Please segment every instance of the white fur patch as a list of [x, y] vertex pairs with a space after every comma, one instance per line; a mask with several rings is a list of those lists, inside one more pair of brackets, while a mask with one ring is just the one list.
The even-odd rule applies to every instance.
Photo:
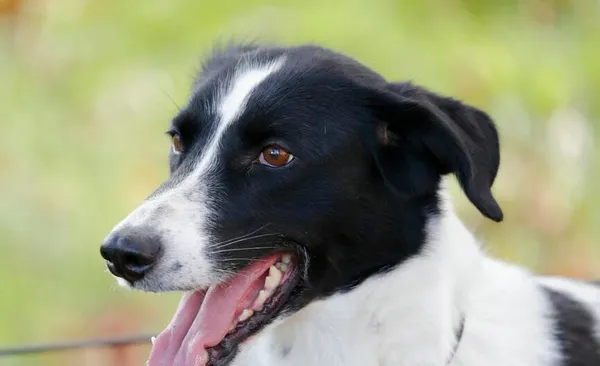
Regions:
[[286, 59], [280, 58], [266, 65], [242, 64], [229, 84], [225, 85], [218, 98], [217, 106], [218, 122], [201, 157], [196, 163], [194, 169], [181, 181], [144, 202], [125, 219], [113, 229], [113, 233], [123, 230], [137, 229], [143, 231], [154, 230], [161, 238], [163, 254], [159, 262], [144, 279], [135, 283], [134, 288], [149, 291], [186, 290], [209, 286], [219, 281], [223, 274], [216, 272], [205, 251], [208, 243], [213, 239], [209, 237], [207, 217], [210, 213], [206, 202], [212, 196], [211, 191], [217, 182], [210, 182], [211, 170], [218, 165], [221, 141], [229, 126], [233, 124], [242, 113], [253, 90], [269, 76], [281, 68]]

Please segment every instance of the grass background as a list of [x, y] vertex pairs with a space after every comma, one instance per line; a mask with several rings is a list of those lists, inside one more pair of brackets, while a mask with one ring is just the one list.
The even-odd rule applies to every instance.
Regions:
[[[169, 142], [163, 133], [179, 104], [183, 104], [199, 61], [217, 39], [257, 39], [290, 43], [315, 42], [349, 54], [393, 80], [412, 80], [439, 92], [458, 97], [491, 113], [501, 131], [503, 163], [494, 189], [507, 217], [501, 225], [484, 220], [452, 184], [461, 216], [484, 242], [488, 252], [541, 273], [600, 278], [600, 149], [597, 145], [600, 137], [600, 3], [596, 0], [501, 0], [484, 2], [476, 0], [420, 0], [410, 1], [370, 0], [237, 1], [0, 0], [0, 346], [146, 331], [156, 332], [168, 322], [175, 308], [179, 294], [155, 295], [118, 290], [99, 255], [99, 246], [107, 232], [166, 177]], [[149, 348], [144, 346], [110, 352], [91, 350], [59, 355], [0, 359], [0, 365], [142, 365]]]

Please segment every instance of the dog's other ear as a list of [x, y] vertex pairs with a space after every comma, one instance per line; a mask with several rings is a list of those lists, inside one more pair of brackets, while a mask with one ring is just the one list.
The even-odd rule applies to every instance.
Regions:
[[[421, 161], [413, 164], [411, 170], [427, 178], [412, 182], [413, 186], [430, 180], [432, 174], [439, 176], [454, 173], [467, 197], [481, 213], [490, 219], [499, 222], [503, 219], [502, 211], [492, 194], [491, 187], [495, 179], [500, 164], [499, 140], [497, 131], [490, 117], [484, 112], [454, 99], [441, 96], [408, 83], [389, 83], [385, 90], [380, 90], [374, 101], [378, 117], [381, 122], [378, 132], [378, 141], [387, 149], [400, 147], [403, 154], [409, 151]], [[403, 159], [406, 166], [406, 158], [396, 155], [396, 159]]]

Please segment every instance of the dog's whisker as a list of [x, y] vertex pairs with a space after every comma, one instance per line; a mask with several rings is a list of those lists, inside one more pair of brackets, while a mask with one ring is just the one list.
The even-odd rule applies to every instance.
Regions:
[[238, 237], [232, 238], [222, 242], [221, 242], [214, 244], [218, 246], [222, 245], [226, 245], [232, 242], [239, 240], [249, 239], [251, 238], [264, 236], [273, 235], [277, 235], [277, 233], [267, 233], [255, 235], [256, 231], [255, 232], [246, 234]]
[[226, 243], [222, 245], [215, 245], [214, 247], [218, 249], [228, 247], [235, 244], [256, 239], [272, 236], [280, 236], [280, 234], [276, 233], [270, 233], [266, 234], [263, 234], [244, 238], [229, 242]]
[[232, 241], [248, 237], [253, 235], [267, 227], [271, 223], [268, 223], [251, 232], [234, 238], [229, 239], [219, 243], [214, 244], [216, 245], [219, 245], [226, 244]]
[[227, 258], [219, 259], [219, 262], [236, 261], [248, 261], [250, 262], [263, 263], [268, 261], [264, 259], [249, 258], [245, 257], [229, 257], [231, 258]]
[[260, 247], [254, 247], [242, 248], [224, 249], [226, 250], [213, 251], [211, 252], [212, 254], [225, 253], [241, 251], [250, 250], [272, 249], [277, 249], [277, 247], [273, 246], [262, 246]]

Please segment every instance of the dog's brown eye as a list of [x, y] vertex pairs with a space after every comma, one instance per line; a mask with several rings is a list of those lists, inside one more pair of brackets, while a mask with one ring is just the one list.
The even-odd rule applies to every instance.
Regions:
[[180, 138], [179, 134], [173, 134], [172, 139], [173, 145], [172, 143], [173, 149], [173, 151], [178, 154], [183, 152], [183, 145], [181, 141], [181, 136]]
[[261, 153], [259, 157], [259, 162], [264, 165], [272, 167], [280, 167], [284, 166], [289, 163], [294, 159], [294, 156], [288, 152], [288, 151], [277, 145], [270, 145], [265, 148]]

